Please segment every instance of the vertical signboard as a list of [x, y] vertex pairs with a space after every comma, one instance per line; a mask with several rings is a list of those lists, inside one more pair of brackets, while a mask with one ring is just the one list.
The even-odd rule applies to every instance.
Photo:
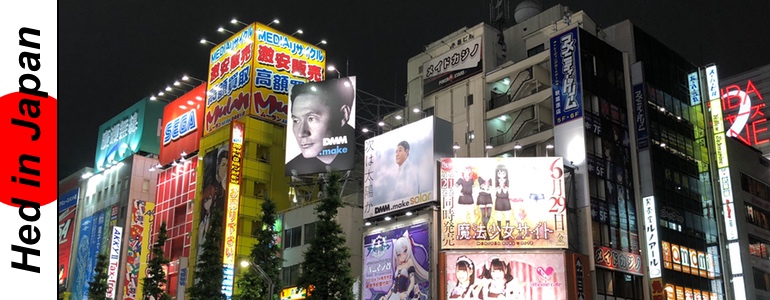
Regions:
[[287, 176], [312, 174], [326, 172], [328, 168], [339, 171], [353, 169], [355, 148], [356, 77], [327, 80], [322, 82], [296, 85], [292, 86], [288, 105], [291, 122], [288, 123], [286, 133], [286, 165], [285, 172]]
[[446, 157], [451, 155], [451, 125], [446, 121], [432, 117], [428, 117], [413, 123], [374, 137], [365, 141], [364, 160], [364, 219], [405, 209], [437, 200], [436, 183], [436, 165], [439, 157]]
[[423, 96], [426, 96], [452, 85], [460, 81], [476, 74], [483, 70], [482, 57], [482, 37], [477, 37], [458, 46], [456, 46], [444, 54], [439, 55], [423, 64], [424, 75], [423, 76]]
[[109, 263], [107, 273], [108, 276], [107, 281], [107, 293], [106, 295], [108, 299], [115, 299], [115, 292], [117, 288], [117, 284], [119, 265], [121, 251], [122, 231], [122, 227], [116, 226], [112, 228], [111, 235], [109, 250]]
[[69, 271], [70, 259], [72, 250], [74, 227], [78, 197], [80, 189], [76, 188], [60, 196], [58, 202], [58, 284], [66, 284]]
[[472, 249], [567, 248], [568, 242], [566, 208], [567, 208], [564, 181], [564, 171], [561, 157], [545, 157], [543, 158], [442, 158], [440, 167], [441, 241], [441, 249]]
[[124, 278], [123, 295], [123, 300], [134, 300], [141, 296], [142, 286], [141, 281], [145, 276], [146, 263], [149, 252], [149, 234], [154, 216], [154, 203], [134, 199], [131, 212], [128, 218], [129, 227], [127, 231], [127, 240], [126, 273]]
[[228, 299], [232, 296], [234, 280], [234, 264], [236, 252], [236, 246], [237, 228], [242, 170], [243, 165], [242, 160], [245, 124], [239, 121], [234, 121], [232, 124], [230, 144], [230, 155], [227, 182], [228, 188], [224, 221], [225, 227], [223, 251], [224, 277], [222, 287], [222, 292], [226, 295]]
[[446, 286], [446, 294], [442, 299], [458, 298], [467, 299], [534, 299], [567, 300], [569, 295], [567, 291], [568, 285], [564, 253], [528, 252], [472, 253], [457, 253], [451, 252], [446, 254], [446, 275], [443, 281]]
[[[99, 211], [93, 215], [93, 224], [91, 235], [91, 240], [89, 244], [90, 247], [89, 252], [89, 264], [91, 267], [87, 270], [86, 275], [87, 273], [86, 280], [87, 286], [89, 285], [88, 283], [92, 281], [95, 274], [94, 268], [96, 264], [97, 257], [100, 252], [101, 248], [101, 244], [103, 240], [103, 231], [105, 220], [105, 211]], [[84, 297], [86, 297], [88, 292], [86, 286], [84, 293]]]
[[191, 153], [195, 151], [199, 148], [203, 118], [205, 111], [205, 102], [204, 104], [206, 85], [202, 84], [181, 96], [164, 107], [159, 158], [160, 165], [167, 165], [180, 158], [182, 152]]
[[637, 137], [637, 148], [639, 151], [647, 149], [649, 146], [649, 137], [647, 125], [647, 101], [645, 95], [644, 83], [640, 83], [633, 86], [634, 112]]
[[420, 223], [393, 229], [365, 236], [363, 253], [364, 257], [364, 266], [363, 275], [364, 285], [363, 300], [391, 299], [428, 299], [430, 294], [430, 278], [428, 270], [430, 270], [430, 239], [428, 223]]
[[697, 105], [701, 103], [701, 95], [700, 80], [697, 71], [688, 74], [688, 82], [690, 101], [690, 105], [693, 106]]
[[580, 69], [579, 32], [579, 27], [575, 27], [551, 38], [550, 41], [553, 100], [554, 126], [558, 125], [568, 121], [582, 117], [583, 113], [582, 104], [582, 90]]
[[659, 233], [657, 228], [658, 220], [654, 196], [643, 197], [643, 205], [644, 221], [646, 242], [647, 246], [646, 248], [648, 268], [650, 278], [654, 279], [662, 276], [662, 271], [661, 266], [663, 262], [660, 254], [659, 239]]
[[292, 36], [278, 31], [271, 27], [256, 22], [255, 27], [256, 32], [255, 37], [257, 45], [254, 50], [255, 60], [252, 75], [254, 79], [253, 90], [254, 104], [251, 109], [251, 114], [261, 119], [283, 125], [287, 123], [288, 112], [287, 108], [289, 88], [293, 85], [305, 82], [317, 82], [325, 79], [326, 57], [325, 51], [312, 45], [299, 40]]
[[91, 238], [91, 232], [94, 226], [93, 223], [93, 216], [89, 216], [81, 220], [79, 235], [78, 246], [76, 250], [75, 268], [74, 270], [71, 291], [71, 299], [78, 300], [87, 299], [85, 293], [87, 293], [86, 278], [88, 270], [93, 268], [90, 264], [89, 254]]

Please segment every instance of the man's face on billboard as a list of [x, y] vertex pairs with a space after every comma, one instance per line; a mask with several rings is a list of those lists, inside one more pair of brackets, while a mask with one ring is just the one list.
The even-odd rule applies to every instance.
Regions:
[[405, 150], [405, 148], [403, 146], [399, 145], [396, 150], [396, 161], [399, 166], [401, 166], [407, 158], [408, 156], [408, 150]]
[[320, 153], [323, 148], [323, 138], [330, 136], [332, 119], [331, 109], [316, 95], [311, 94], [297, 96], [292, 103], [292, 107], [291, 116], [293, 124], [293, 131], [298, 144], [301, 150], [303, 157], [308, 158], [316, 157]]

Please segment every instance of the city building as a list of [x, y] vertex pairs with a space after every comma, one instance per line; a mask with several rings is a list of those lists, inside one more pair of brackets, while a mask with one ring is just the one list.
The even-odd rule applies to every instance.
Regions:
[[150, 231], [154, 209], [157, 174], [148, 170], [158, 164], [159, 141], [158, 128], [161, 120], [164, 103], [145, 98], [137, 102], [99, 127], [97, 146], [93, 171], [82, 174], [76, 214], [72, 257], [68, 279], [68, 289], [71, 293], [71, 299], [87, 299], [88, 283], [92, 279], [94, 266], [98, 253], [108, 255], [110, 265], [117, 271], [109, 273], [108, 290], [114, 298], [135, 299], [141, 297], [142, 280], [145, 274], [146, 259], [149, 253]]
[[194, 201], [198, 176], [197, 170], [200, 160], [198, 156], [203, 118], [206, 83], [195, 86], [187, 84], [184, 89], [176, 87], [181, 90], [190, 89], [186, 93], [165, 105], [163, 114], [158, 164], [149, 168], [150, 172], [157, 174], [155, 213], [150, 240], [155, 241], [162, 223], [166, 222], [167, 238], [164, 249], [165, 257], [170, 260], [167, 270], [166, 292], [174, 299], [185, 299], [190, 251], [192, 241]]

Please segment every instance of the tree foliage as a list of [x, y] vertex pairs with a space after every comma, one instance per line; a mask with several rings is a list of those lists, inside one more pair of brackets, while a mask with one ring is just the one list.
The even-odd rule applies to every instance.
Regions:
[[232, 298], [238, 300], [274, 299], [269, 294], [270, 287], [268, 281], [263, 278], [251, 264], [257, 264], [273, 282], [273, 295], [276, 295], [281, 285], [280, 269], [284, 260], [280, 256], [280, 250], [275, 243], [275, 236], [280, 233], [275, 231], [276, 211], [276, 204], [270, 199], [265, 199], [261, 206], [262, 212], [261, 222], [264, 225], [256, 230], [256, 236], [257, 242], [252, 246], [249, 258], [250, 260], [250, 266], [236, 282], [240, 292]]
[[188, 292], [191, 300], [203, 300], [226, 299], [225, 295], [222, 292], [223, 273], [224, 269], [222, 261], [223, 233], [223, 211], [220, 209], [214, 209], [211, 213], [209, 226], [210, 228], [205, 235], [205, 240], [201, 247], [202, 248], [195, 265], [194, 277], [194, 281]]
[[108, 286], [107, 282], [108, 276], [107, 272], [108, 270], [108, 260], [107, 255], [103, 254], [98, 254], [94, 270], [95, 274], [93, 280], [94, 281], [89, 282], [88, 293], [88, 300], [107, 300], [107, 295], [106, 297]]
[[151, 258], [147, 264], [147, 275], [143, 281], [143, 294], [142, 299], [147, 300], [171, 300], [171, 297], [166, 293], [164, 288], [167, 284], [166, 275], [163, 268], [165, 266], [167, 267], [170, 261], [165, 256], [163, 249], [168, 238], [165, 220], [160, 227], [157, 238], [151, 249]]
[[311, 242], [309, 248], [304, 254], [304, 261], [299, 279], [299, 285], [306, 289], [312, 287], [308, 300], [321, 299], [353, 299], [354, 295], [352, 289], [354, 282], [349, 264], [350, 250], [345, 243], [344, 233], [341, 226], [336, 220], [338, 211], [343, 205], [340, 195], [340, 185], [341, 174], [337, 172], [330, 172], [327, 177], [325, 197], [321, 200], [316, 208], [316, 213], [319, 219], [316, 225], [316, 236]]

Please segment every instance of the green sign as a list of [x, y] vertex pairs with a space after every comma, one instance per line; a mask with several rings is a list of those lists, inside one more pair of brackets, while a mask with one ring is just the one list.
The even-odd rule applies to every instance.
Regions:
[[99, 128], [94, 168], [98, 173], [105, 170], [137, 152], [144, 152], [158, 154], [160, 139], [158, 128], [165, 103], [157, 101], [150, 101], [146, 98], [141, 100], [103, 124]]

